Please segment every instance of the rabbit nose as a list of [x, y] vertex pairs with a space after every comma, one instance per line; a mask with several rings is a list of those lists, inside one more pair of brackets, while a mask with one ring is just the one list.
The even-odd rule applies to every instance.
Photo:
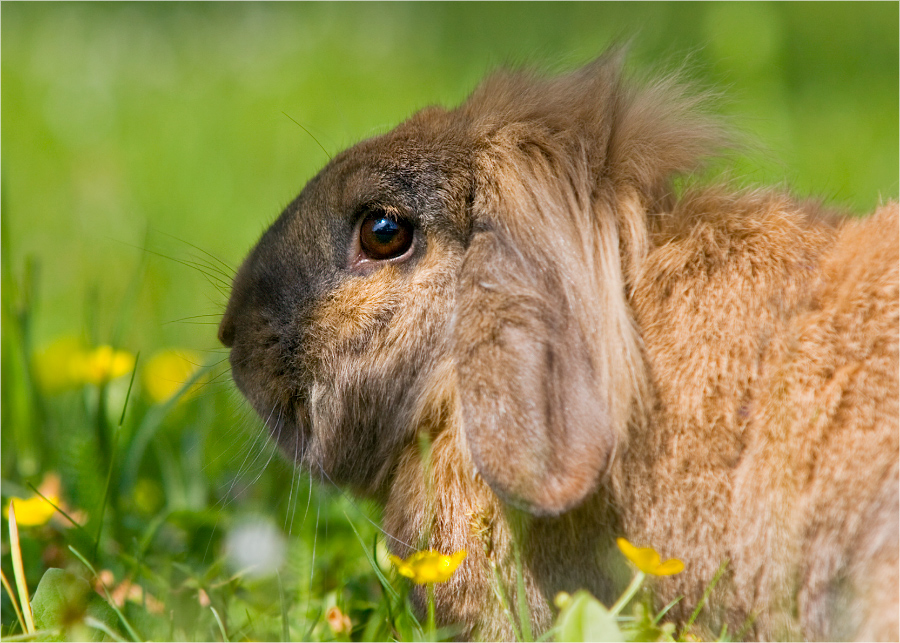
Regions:
[[233, 321], [232, 316], [226, 313], [221, 322], [218, 329], [218, 339], [226, 347], [231, 348], [234, 342], [235, 330], [235, 325]]

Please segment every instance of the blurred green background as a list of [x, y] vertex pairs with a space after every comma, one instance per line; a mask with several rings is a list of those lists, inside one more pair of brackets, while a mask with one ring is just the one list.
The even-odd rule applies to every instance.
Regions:
[[[723, 93], [722, 108], [757, 144], [733, 171], [745, 184], [778, 184], [863, 214], [898, 192], [898, 3], [274, 3], [4, 3], [2, 11], [2, 160], [2, 503], [53, 481], [80, 528], [48, 515], [23, 529], [22, 555], [31, 590], [52, 566], [97, 583], [69, 546], [81, 552], [122, 592], [132, 582], [147, 594], [119, 603], [135, 627], [132, 640], [345, 639], [351, 635], [325, 623], [324, 613], [338, 608], [352, 620], [354, 640], [420, 637], [400, 595], [393, 594], [374, 577], [389, 572], [376, 508], [310, 482], [266, 447], [257, 419], [234, 391], [214, 330], [227, 298], [227, 276], [281, 210], [326, 161], [329, 154], [391, 127], [425, 105], [460, 103], [486, 73], [501, 65], [531, 64], [549, 70], [567, 70], [589, 61], [615, 41], [632, 40], [631, 67], [639, 73], [685, 68], [688, 76]], [[88, 348], [111, 343], [127, 351], [118, 377], [80, 380], [63, 391], [50, 390], [36, 366], [63, 362], [41, 351], [56, 338], [72, 335], [84, 339]], [[129, 399], [128, 361], [137, 351], [144, 366], [164, 347], [191, 349], [213, 366], [208, 385], [187, 400], [152, 394], [153, 382], [177, 386], [188, 374], [138, 375]], [[280, 557], [278, 581], [236, 574], [235, 550], [263, 551], [266, 538]], [[4, 593], [1, 635], [22, 630]], [[1, 566], [12, 576], [4, 517]], [[110, 626], [124, 636], [125, 619], [111, 620]]]
[[[749, 183], [779, 183], [863, 213], [898, 191], [898, 5], [894, 3], [344, 3], [278, 4], [24, 3], [2, 4], [2, 210], [6, 270], [21, 271], [27, 256], [39, 266], [35, 344], [89, 324], [101, 340], [124, 322], [123, 344], [135, 350], [169, 343], [214, 350], [214, 325], [175, 320], [221, 312], [225, 297], [198, 272], [179, 263], [201, 255], [190, 243], [236, 267], [264, 228], [328, 159], [312, 138], [284, 114], [300, 122], [332, 153], [361, 139], [385, 131], [426, 104], [461, 102], [485, 73], [501, 64], [532, 63], [551, 70], [568, 69], [591, 59], [615, 39], [632, 38], [632, 66], [639, 71], [677, 68], [687, 60], [691, 75], [725, 93], [724, 109], [767, 150], [740, 164], [739, 173]], [[130, 282], [140, 279], [135, 306], [130, 306]]]

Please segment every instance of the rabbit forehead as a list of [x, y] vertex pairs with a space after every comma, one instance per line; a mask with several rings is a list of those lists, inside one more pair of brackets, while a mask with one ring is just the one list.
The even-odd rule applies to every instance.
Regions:
[[390, 205], [415, 222], [426, 226], [448, 228], [459, 236], [469, 231], [465, 204], [471, 193], [473, 167], [471, 146], [457, 128], [447, 128], [444, 120], [430, 117], [440, 110], [426, 109], [386, 134], [363, 141], [336, 156], [307, 187], [303, 192], [316, 192], [311, 197], [317, 201], [319, 216], [355, 217], [361, 208], [370, 205]]

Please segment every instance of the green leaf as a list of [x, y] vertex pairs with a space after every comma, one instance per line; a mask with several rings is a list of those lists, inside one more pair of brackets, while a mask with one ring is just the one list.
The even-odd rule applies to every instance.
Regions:
[[62, 641], [86, 637], [91, 640], [102, 641], [108, 639], [102, 631], [85, 625], [85, 619], [89, 617], [107, 626], [111, 631], [115, 631], [118, 619], [112, 607], [93, 591], [87, 581], [71, 573], [61, 569], [51, 568], [44, 573], [31, 602], [36, 630], [54, 630], [56, 634], [38, 639], [46, 641]]
[[623, 641], [624, 637], [613, 614], [587, 591], [582, 590], [571, 596], [564, 606], [558, 618], [558, 631], [557, 640], [564, 641]]

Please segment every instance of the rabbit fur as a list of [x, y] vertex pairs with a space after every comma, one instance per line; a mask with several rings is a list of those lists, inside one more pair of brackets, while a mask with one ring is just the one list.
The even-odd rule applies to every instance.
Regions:
[[[670, 78], [637, 84], [624, 78], [621, 53], [613, 52], [570, 74], [549, 78], [523, 71], [494, 73], [458, 109], [427, 108], [385, 135], [361, 142], [333, 159], [267, 230], [237, 273], [219, 336], [230, 349], [233, 377], [287, 455], [319, 476], [383, 503], [388, 546], [401, 557], [415, 549], [468, 550], [468, 557], [450, 581], [434, 586], [438, 622], [463, 624], [465, 637], [508, 640], [517, 634], [496, 598], [494, 568], [515, 606], [520, 570], [535, 633], [551, 626], [555, 593], [586, 588], [607, 603], [618, 597], [629, 573], [613, 542], [617, 535], [685, 561], [685, 572], [653, 581], [659, 606], [683, 596], [667, 617], [684, 623], [721, 567], [725, 568], [693, 631], [714, 636], [722, 626], [749, 639], [898, 639], [898, 207], [890, 202], [866, 219], [844, 219], [780, 190], [737, 190], [725, 182], [684, 187], [677, 183], [701, 170], [728, 138], [726, 129], [704, 109], [704, 99]], [[408, 226], [413, 239], [403, 255], [377, 259], [360, 249], [360, 220], [371, 213]]]

